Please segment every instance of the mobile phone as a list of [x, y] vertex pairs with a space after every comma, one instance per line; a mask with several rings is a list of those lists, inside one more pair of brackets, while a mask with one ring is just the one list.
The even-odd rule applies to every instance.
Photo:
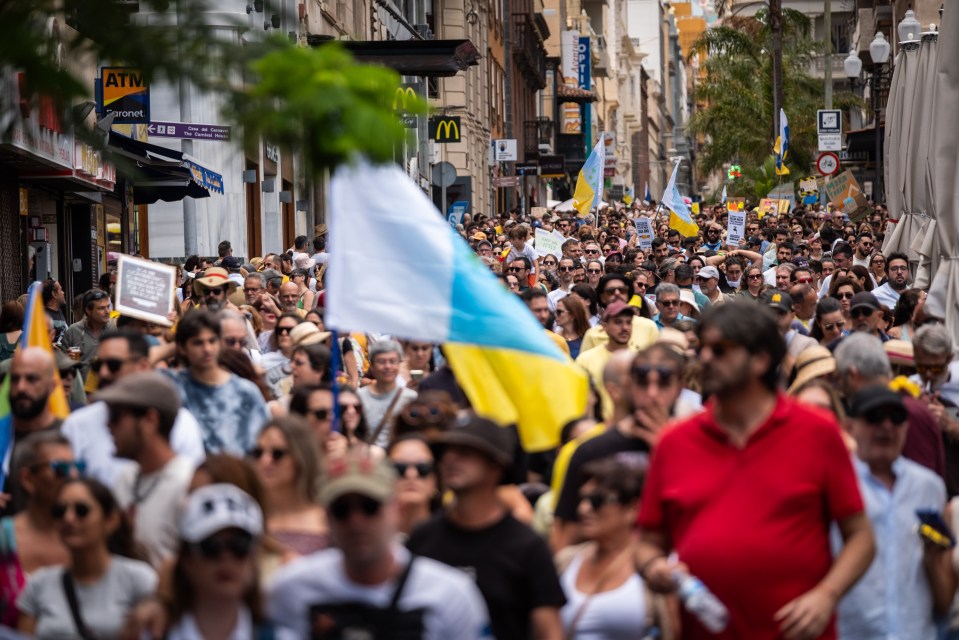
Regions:
[[424, 376], [424, 370], [411, 370], [410, 373], [411, 379], [414, 381], [420, 381]]
[[916, 514], [920, 521], [918, 533], [924, 539], [946, 549], [953, 549], [956, 545], [956, 540], [945, 521], [943, 520], [941, 512], [934, 510], [917, 510]]

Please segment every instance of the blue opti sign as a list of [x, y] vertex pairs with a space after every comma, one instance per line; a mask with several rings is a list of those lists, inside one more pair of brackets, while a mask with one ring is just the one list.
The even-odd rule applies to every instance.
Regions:
[[591, 70], [590, 39], [588, 36], [581, 36], [579, 39], [577, 60], [578, 88], [587, 90], [591, 90]]

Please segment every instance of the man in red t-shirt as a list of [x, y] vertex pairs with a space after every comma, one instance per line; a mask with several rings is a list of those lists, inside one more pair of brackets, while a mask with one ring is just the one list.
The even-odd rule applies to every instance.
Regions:
[[[636, 560], [650, 588], [663, 592], [675, 591], [674, 570], [683, 570], [699, 578], [729, 609], [729, 623], [724, 632], [714, 636], [684, 611], [683, 638], [835, 638], [833, 615], [837, 602], [867, 569], [875, 553], [874, 539], [863, 505], [852, 464], [834, 419], [822, 411], [798, 404], [777, 391], [777, 371], [786, 350], [774, 317], [768, 308], [745, 301], [710, 307], [699, 326], [704, 395], [712, 396], [706, 410], [666, 431], [654, 451], [638, 518], [641, 535]], [[845, 542], [835, 561], [830, 552], [829, 533], [831, 522], [836, 522]], [[666, 558], [674, 552], [679, 560]]]

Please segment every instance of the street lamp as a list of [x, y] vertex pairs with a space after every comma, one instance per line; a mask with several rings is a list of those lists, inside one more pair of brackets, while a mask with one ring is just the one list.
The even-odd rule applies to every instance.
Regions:
[[[883, 68], [889, 59], [891, 47], [884, 34], [879, 30], [869, 46], [870, 55], [872, 62], [870, 73], [871, 79], [871, 105], [875, 115], [875, 175], [873, 187], [873, 201], [879, 203], [884, 193], [882, 186], [882, 166], [881, 145], [882, 141], [880, 125], [882, 107], [880, 93], [880, 87], [883, 74]], [[843, 64], [845, 73], [854, 83], [859, 78], [862, 71], [862, 62], [855, 50], [851, 50]]]

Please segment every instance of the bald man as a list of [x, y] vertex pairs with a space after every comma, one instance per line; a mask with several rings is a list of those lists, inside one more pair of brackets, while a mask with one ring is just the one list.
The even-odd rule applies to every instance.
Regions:
[[301, 317], [305, 316], [305, 310], [297, 308], [297, 303], [299, 299], [299, 290], [297, 285], [291, 281], [283, 284], [279, 287], [278, 295], [280, 308], [283, 313], [297, 314]]
[[56, 387], [54, 357], [43, 349], [36, 347], [29, 347], [17, 351], [12, 358], [10, 369], [10, 399], [15, 439], [19, 439], [31, 433], [59, 428], [62, 421], [53, 415], [49, 407], [49, 397]]

